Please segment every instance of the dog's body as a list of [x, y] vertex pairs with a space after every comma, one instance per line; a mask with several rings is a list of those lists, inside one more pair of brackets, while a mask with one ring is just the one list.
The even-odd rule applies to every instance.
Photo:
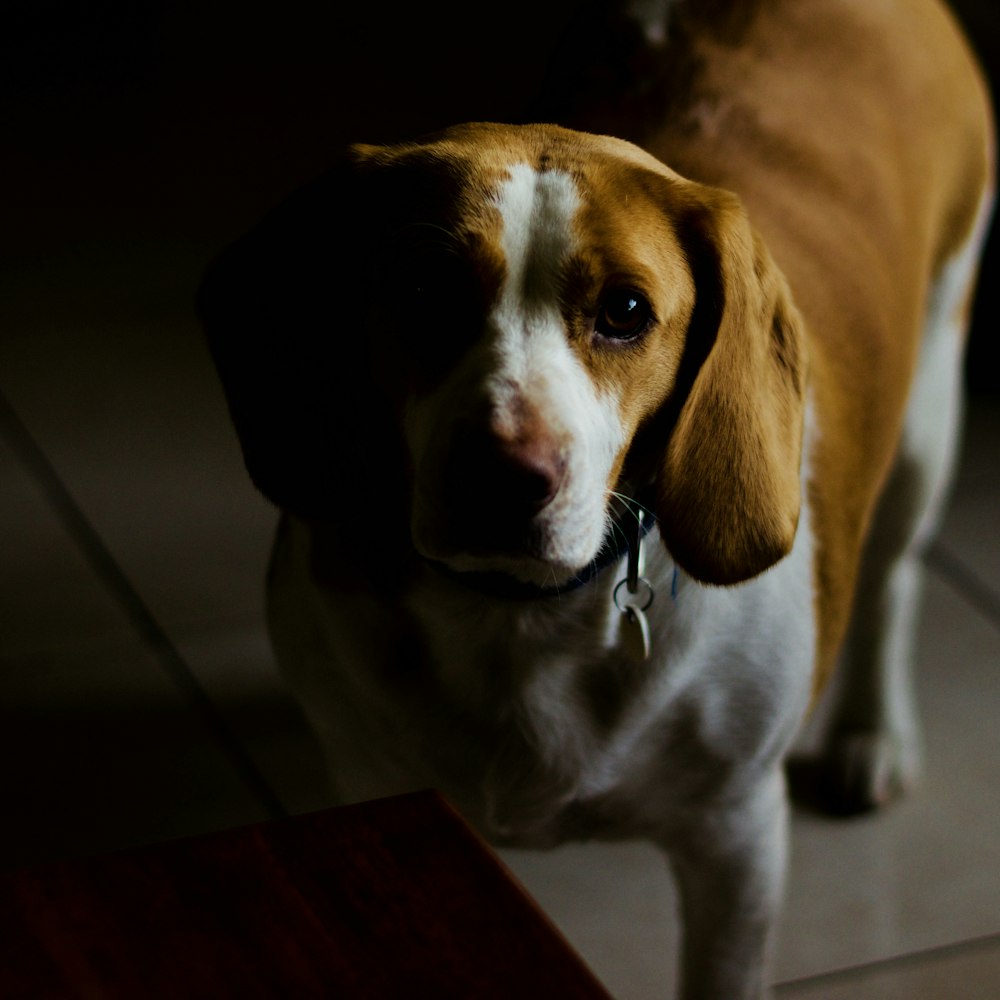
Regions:
[[[670, 67], [656, 118], [623, 118], [618, 131], [643, 146], [551, 127], [464, 126], [416, 145], [354, 148], [349, 160], [227, 255], [205, 287], [203, 310], [251, 471], [261, 488], [286, 509], [270, 578], [270, 625], [280, 663], [329, 750], [339, 794], [352, 800], [428, 786], [441, 787], [488, 836], [508, 844], [548, 845], [572, 838], [650, 838], [665, 848], [679, 880], [686, 928], [683, 970], [685, 997], [750, 998], [763, 991], [770, 929], [781, 891], [785, 813], [782, 762], [809, 703], [844, 649], [844, 685], [828, 747], [844, 795], [859, 806], [883, 801], [914, 779], [920, 739], [906, 675], [922, 548], [933, 528], [951, 467], [958, 421], [962, 338], [991, 191], [991, 136], [983, 84], [950, 21], [934, 3], [772, 1], [695, 13], [670, 3], [639, 18]], [[639, 500], [658, 518], [642, 545], [650, 591], [631, 580], [628, 549], [601, 546], [632, 531]], [[650, 624], [648, 659], [643, 657], [642, 618]]]

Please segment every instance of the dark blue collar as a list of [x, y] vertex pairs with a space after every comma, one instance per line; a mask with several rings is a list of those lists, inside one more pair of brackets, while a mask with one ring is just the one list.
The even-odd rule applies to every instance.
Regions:
[[618, 564], [629, 552], [631, 544], [635, 544], [646, 536], [656, 523], [656, 519], [651, 511], [642, 507], [637, 530], [626, 531], [619, 522], [612, 527], [596, 557], [579, 574], [557, 586], [545, 587], [521, 581], [500, 572], [460, 572], [438, 561], [426, 560], [427, 564], [443, 575], [468, 588], [499, 598], [522, 601], [546, 599], [561, 596], [581, 588], [593, 580], [608, 567]]

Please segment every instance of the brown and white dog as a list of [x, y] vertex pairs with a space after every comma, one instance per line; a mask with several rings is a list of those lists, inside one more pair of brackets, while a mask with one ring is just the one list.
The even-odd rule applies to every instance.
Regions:
[[843, 797], [858, 807], [884, 802], [915, 779], [921, 747], [908, 674], [922, 548], [934, 527], [952, 463], [959, 420], [963, 335], [992, 189], [992, 133], [983, 83], [949, 15], [931, 0], [764, 0], [738, 3], [635, 3], [653, 81], [641, 99], [574, 111], [582, 132], [549, 125], [468, 124], [408, 145], [353, 147], [342, 162], [221, 257], [201, 293], [204, 319], [254, 482], [285, 510], [270, 577], [270, 625], [279, 660], [329, 750], [338, 791], [346, 801], [435, 785], [495, 842], [544, 846], [575, 838], [650, 838], [665, 849], [680, 885], [684, 922], [683, 997], [733, 1000], [765, 993], [771, 929], [781, 893], [786, 815], [782, 762], [809, 705], [842, 653], [844, 678], [826, 753]]

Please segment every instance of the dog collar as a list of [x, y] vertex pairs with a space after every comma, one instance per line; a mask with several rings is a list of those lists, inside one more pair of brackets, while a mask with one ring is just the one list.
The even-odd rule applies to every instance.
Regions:
[[609, 567], [618, 564], [625, 557], [629, 556], [628, 589], [633, 590], [639, 562], [639, 545], [656, 523], [655, 515], [642, 506], [636, 517], [631, 510], [626, 511], [627, 523], [617, 522], [613, 525], [596, 557], [579, 574], [557, 586], [545, 587], [521, 581], [500, 572], [466, 572], [456, 570], [439, 561], [425, 560], [435, 571], [465, 586], [491, 596], [518, 601], [540, 600], [562, 596], [584, 587]]

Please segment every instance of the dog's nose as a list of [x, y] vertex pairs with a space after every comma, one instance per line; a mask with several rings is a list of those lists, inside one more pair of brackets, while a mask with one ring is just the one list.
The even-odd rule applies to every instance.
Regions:
[[553, 441], [545, 439], [530, 439], [526, 441], [502, 442], [498, 450], [499, 465], [497, 471], [501, 496], [526, 513], [535, 514], [550, 504], [560, 489], [566, 472], [566, 459]]
[[482, 506], [516, 516], [533, 516], [550, 504], [558, 493], [566, 474], [566, 457], [556, 441], [548, 435], [540, 434], [506, 436], [485, 429], [468, 433], [457, 449], [453, 475], [460, 477], [466, 488], [457, 493], [473, 493]]

